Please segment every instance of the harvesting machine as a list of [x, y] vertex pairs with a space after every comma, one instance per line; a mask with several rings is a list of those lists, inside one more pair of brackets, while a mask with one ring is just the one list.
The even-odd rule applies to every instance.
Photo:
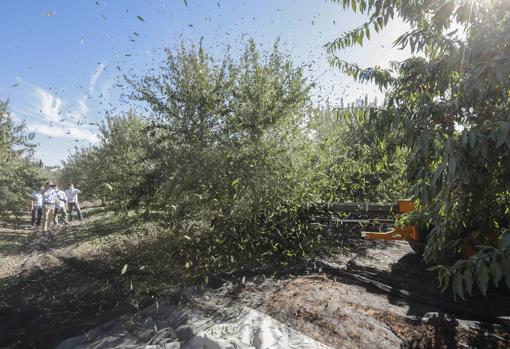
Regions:
[[417, 225], [412, 225], [399, 227], [394, 225], [395, 219], [397, 215], [413, 211], [414, 209], [414, 203], [410, 200], [399, 200], [398, 202], [382, 204], [376, 203], [342, 203], [330, 204], [329, 210], [334, 212], [343, 217], [334, 219], [337, 223], [346, 224], [361, 224], [367, 227], [371, 227], [370, 231], [363, 231], [362, 236], [367, 239], [374, 240], [402, 240], [407, 241], [413, 250], [418, 254], [422, 254], [425, 246], [427, 231], [424, 229], [419, 229]]

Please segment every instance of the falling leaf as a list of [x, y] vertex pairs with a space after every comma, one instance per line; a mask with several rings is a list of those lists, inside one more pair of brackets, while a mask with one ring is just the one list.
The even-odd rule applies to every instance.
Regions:
[[188, 240], [192, 240], [191, 237], [187, 236], [189, 235], [184, 235], [184, 238]]
[[101, 15], [101, 16], [103, 19], [104, 20], [108, 19], [102, 14]]
[[11, 85], [11, 87], [16, 87], [20, 84], [18, 83], [14, 83], [16, 84]]
[[189, 27], [193, 27], [193, 24], [188, 24]]
[[126, 273], [128, 266], [128, 264], [125, 264], [122, 269], [121, 274], [122, 275], [124, 275]]
[[217, 1], [217, 6], [220, 7], [221, 7], [220, 3], [218, 2]]
[[102, 4], [98, 1], [94, 2], [99, 6]]
[[134, 32], [133, 35], [134, 35], [138, 37], [139, 37], [139, 34], [136, 32]]
[[185, 7], [186, 6], [188, 6], [187, 0], [184, 0]]
[[141, 16], [137, 16], [137, 17], [140, 21], [144, 22], [144, 20]]

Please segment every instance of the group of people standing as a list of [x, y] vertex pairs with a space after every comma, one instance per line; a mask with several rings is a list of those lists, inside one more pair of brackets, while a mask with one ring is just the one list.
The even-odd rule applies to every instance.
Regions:
[[79, 219], [82, 220], [83, 216], [78, 201], [78, 195], [82, 192], [74, 187], [72, 183], [67, 190], [63, 191], [57, 185], [50, 181], [49, 181], [39, 190], [34, 190], [31, 196], [32, 198], [32, 227], [38, 227], [42, 224], [42, 231], [46, 232], [53, 226], [58, 226], [59, 222], [59, 217], [67, 226], [67, 215], [69, 215], [69, 220], [73, 221], [73, 210], [76, 210]]

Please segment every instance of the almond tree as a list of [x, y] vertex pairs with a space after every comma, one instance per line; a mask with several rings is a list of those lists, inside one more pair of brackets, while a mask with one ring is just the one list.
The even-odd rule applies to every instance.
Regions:
[[9, 110], [7, 101], [0, 101], [0, 211], [0, 215], [4, 216], [12, 213], [19, 217], [29, 206], [30, 199], [30, 194], [34, 188], [41, 186], [43, 180], [43, 173], [42, 166], [34, 160], [33, 156], [35, 145], [31, 143], [35, 134], [26, 132], [26, 126], [24, 123], [18, 124], [15, 123]]
[[[470, 294], [475, 283], [484, 295], [491, 280], [496, 287], [502, 280], [510, 288], [510, 29], [510, 2], [503, 0], [435, 0], [431, 1], [405, 0], [334, 0], [346, 9], [367, 14], [367, 22], [328, 44], [332, 64], [359, 81], [370, 81], [387, 90], [386, 103], [377, 111], [378, 117], [389, 117], [393, 119], [392, 127], [402, 128], [411, 150], [408, 166], [409, 179], [413, 185], [413, 196], [419, 202], [418, 219], [430, 229], [424, 259], [438, 270], [439, 280], [445, 289], [452, 284], [454, 294], [463, 297], [466, 292]], [[396, 47], [409, 48], [414, 55], [405, 61], [394, 63], [391, 69], [386, 70], [379, 67], [366, 68], [340, 60], [335, 54], [339, 50], [369, 41], [372, 32], [384, 30], [388, 23], [398, 17], [410, 27], [394, 43]], [[467, 259], [463, 258], [475, 250], [476, 254]]]

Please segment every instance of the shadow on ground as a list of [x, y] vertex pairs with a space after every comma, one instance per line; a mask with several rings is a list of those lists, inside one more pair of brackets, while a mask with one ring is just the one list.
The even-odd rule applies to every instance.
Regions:
[[[65, 256], [49, 256], [43, 249], [30, 257], [35, 259], [33, 265], [16, 276], [0, 279], [0, 347], [13, 348], [51, 348], [62, 340], [81, 334], [107, 321], [136, 311], [152, 303], [159, 297], [173, 295], [177, 300], [185, 267], [171, 252], [174, 246], [165, 244], [164, 234], [152, 238], [142, 236], [142, 240], [127, 246], [112, 246], [110, 254], [93, 258], [84, 258]], [[409, 333], [400, 334], [404, 339], [407, 347], [424, 348], [455, 348], [459, 335], [456, 317], [491, 320], [500, 315], [508, 316], [509, 298], [501, 298], [493, 304], [475, 296], [467, 304], [455, 303], [448, 294], [442, 295], [438, 292], [433, 274], [426, 271], [418, 258], [412, 254], [406, 254], [393, 263], [389, 269], [358, 265], [354, 262], [347, 264], [347, 273], [359, 275], [390, 287], [390, 292], [350, 277], [340, 276], [339, 281], [365, 287], [366, 292], [382, 294], [393, 304], [407, 305], [409, 318], [403, 319], [386, 314], [384, 322], [395, 332], [410, 328]], [[50, 244], [50, 251], [116, 233], [121, 234], [133, 225], [134, 218], [107, 217], [98, 209], [87, 214], [87, 224], [59, 231], [58, 238]], [[310, 272], [309, 266], [304, 263], [285, 268], [275, 265], [269, 265], [258, 270], [246, 270], [240, 264], [234, 272], [207, 275], [209, 288], [219, 286], [226, 280], [240, 283], [241, 278], [248, 280], [257, 275], [275, 275], [281, 278], [290, 278], [294, 275], [304, 275]], [[337, 244], [337, 251], [348, 251], [352, 258], [370, 258], [374, 250], [385, 251], [389, 248], [387, 244], [376, 241], [362, 241], [353, 238], [359, 232], [332, 229], [328, 233], [334, 238], [329, 242]], [[472, 335], [468, 342], [477, 347], [498, 347], [491, 339], [496, 330], [490, 322], [480, 327], [480, 332]], [[418, 340], [423, 331], [428, 331], [433, 341]], [[437, 313], [425, 325], [422, 318], [430, 313]], [[15, 235], [7, 236], [5, 242], [19, 243]], [[203, 279], [198, 280], [188, 279], [189, 282], [204, 283]]]
[[119, 278], [98, 262], [93, 273], [83, 273], [67, 260], [59, 260], [60, 265], [42, 268], [37, 268], [23, 274], [2, 279], [0, 288], [0, 347], [25, 348], [51, 348], [62, 339], [79, 334], [103, 322], [125, 313], [135, 310], [125, 293], [130, 289]]
[[[86, 224], [60, 229], [54, 241], [50, 241], [46, 247], [33, 250], [24, 263], [24, 268], [21, 273], [0, 280], [0, 347], [15, 348], [51, 348], [63, 339], [82, 334], [100, 324], [124, 314], [132, 313], [154, 302], [158, 296], [168, 297], [179, 293], [186, 283], [199, 290], [204, 288], [203, 276], [186, 278], [183, 283], [184, 263], [178, 263], [169, 252], [172, 246], [165, 245], [165, 235], [150, 239], [146, 238], [127, 246], [111, 246], [110, 254], [88, 258], [72, 257], [52, 251], [113, 234], [121, 234], [133, 225], [134, 218], [108, 217], [98, 210], [87, 215]], [[305, 263], [286, 268], [276, 265], [269, 265], [259, 270], [247, 270], [238, 265], [234, 271], [227, 273], [217, 272], [209, 275], [208, 287], [220, 287], [225, 280], [241, 281], [260, 274], [277, 276], [283, 278], [305, 272]], [[367, 254], [365, 247], [344, 240], [339, 235], [339, 249], [349, 248], [359, 254]], [[12, 235], [10, 239], [19, 242], [19, 235]]]
[[[121, 233], [126, 232], [136, 219], [135, 217], [117, 216], [112, 213], [105, 214], [106, 210], [104, 207], [95, 207], [84, 210], [86, 224], [81, 224], [82, 222], [77, 219], [70, 221], [68, 225], [62, 223], [56, 228], [54, 228], [48, 233], [43, 234], [40, 227], [36, 229], [30, 227], [29, 217], [24, 217], [24, 220], [18, 225], [19, 229], [15, 229], [16, 225], [9, 223], [3, 223], [4, 228], [0, 228], [0, 256], [11, 256], [29, 253], [36, 249], [39, 250], [58, 249], [108, 236], [114, 233]], [[50, 244], [46, 243], [46, 240], [51, 240]]]
[[[441, 293], [434, 273], [427, 270], [421, 259], [415, 253], [407, 253], [392, 264], [389, 270], [375, 266], [360, 265], [353, 261], [347, 264], [347, 268], [335, 272], [334, 268], [329, 270], [341, 283], [359, 286], [363, 287], [367, 292], [379, 294], [386, 297], [391, 304], [407, 309], [407, 317], [403, 318], [390, 313], [385, 313], [381, 315], [382, 320], [396, 333], [404, 340], [405, 347], [414, 348], [463, 348], [466, 344], [470, 347], [479, 348], [506, 348], [510, 346], [510, 291], [502, 289], [493, 289], [488, 292], [487, 297], [476, 291], [466, 300], [454, 299], [450, 290]], [[464, 321], [477, 324], [476, 329], [459, 326]]]

